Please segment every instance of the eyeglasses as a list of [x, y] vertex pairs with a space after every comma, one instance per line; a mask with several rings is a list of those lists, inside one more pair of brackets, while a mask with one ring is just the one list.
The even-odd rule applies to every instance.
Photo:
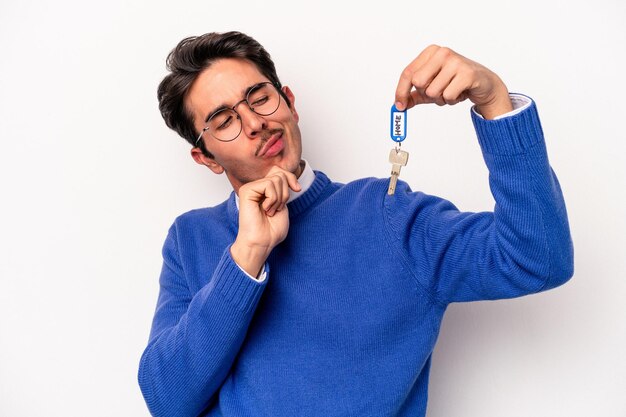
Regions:
[[267, 116], [273, 114], [278, 108], [280, 104], [280, 94], [276, 86], [270, 82], [262, 82], [251, 87], [243, 100], [239, 101], [233, 106], [229, 108], [222, 108], [211, 115], [208, 119], [205, 126], [196, 140], [195, 145], [197, 147], [205, 132], [209, 132], [212, 137], [220, 141], [225, 142], [233, 141], [238, 137], [242, 130], [242, 124], [241, 117], [235, 109], [240, 104], [245, 102], [252, 111], [257, 114], [263, 116]]

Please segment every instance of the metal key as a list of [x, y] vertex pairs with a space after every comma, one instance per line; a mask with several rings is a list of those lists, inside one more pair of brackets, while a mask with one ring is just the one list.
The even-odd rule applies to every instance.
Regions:
[[393, 148], [390, 152], [389, 157], [389, 161], [392, 165], [391, 176], [388, 191], [388, 195], [394, 195], [398, 178], [400, 173], [401, 167], [406, 166], [408, 161], [408, 152], [402, 150], [398, 148]]

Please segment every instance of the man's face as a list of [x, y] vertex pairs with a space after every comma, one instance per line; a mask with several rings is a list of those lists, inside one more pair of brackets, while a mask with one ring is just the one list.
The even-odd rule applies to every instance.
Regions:
[[[274, 165], [296, 174], [299, 167], [301, 155], [301, 137], [298, 125], [298, 115], [295, 109], [295, 98], [287, 86], [282, 89], [292, 102], [290, 109], [282, 96], [277, 110], [269, 116], [261, 116], [255, 113], [243, 102], [237, 106], [236, 110], [241, 117], [242, 131], [236, 139], [230, 142], [220, 142], [206, 132], [202, 138], [208, 151], [213, 155], [214, 159], [204, 156], [198, 148], [192, 149], [192, 155], [196, 162], [208, 166], [213, 172], [220, 173], [225, 172], [235, 191], [244, 184], [264, 177]], [[213, 62], [210, 67], [201, 72], [192, 85], [184, 103], [192, 114], [196, 129], [199, 133], [204, 127], [207, 116], [221, 106], [231, 107], [244, 98], [246, 90], [253, 85], [269, 80], [248, 60], [226, 58]]]

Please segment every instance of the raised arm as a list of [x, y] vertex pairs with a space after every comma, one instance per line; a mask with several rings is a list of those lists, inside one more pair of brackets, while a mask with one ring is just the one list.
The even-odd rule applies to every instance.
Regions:
[[[467, 59], [446, 48], [431, 46], [422, 52], [402, 73], [396, 94], [397, 105], [410, 107], [423, 103], [455, 104], [468, 98], [477, 105], [472, 110], [472, 117], [484, 158], [489, 171], [489, 185], [496, 203], [493, 212], [471, 213], [461, 212], [451, 203], [437, 197], [412, 192], [406, 183], [399, 184], [395, 197], [385, 199], [385, 212], [395, 238], [392, 240], [419, 284], [432, 294], [433, 298], [442, 304], [453, 302], [515, 297], [552, 288], [567, 281], [573, 275], [573, 250], [564, 200], [557, 178], [549, 164], [543, 133], [535, 104], [525, 96], [509, 94], [500, 78], [481, 65]], [[514, 113], [510, 96], [522, 104]]]

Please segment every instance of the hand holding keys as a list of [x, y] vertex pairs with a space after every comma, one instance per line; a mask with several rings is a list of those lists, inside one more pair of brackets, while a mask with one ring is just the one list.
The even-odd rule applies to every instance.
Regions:
[[401, 143], [406, 137], [406, 111], [400, 111], [393, 105], [391, 109], [391, 120], [390, 131], [392, 140], [393, 140], [399, 144], [391, 150], [389, 156], [389, 161], [392, 165], [391, 176], [388, 191], [388, 195], [394, 195], [396, 186], [401, 167], [406, 166], [408, 161], [408, 152], [404, 151], [400, 149]]

